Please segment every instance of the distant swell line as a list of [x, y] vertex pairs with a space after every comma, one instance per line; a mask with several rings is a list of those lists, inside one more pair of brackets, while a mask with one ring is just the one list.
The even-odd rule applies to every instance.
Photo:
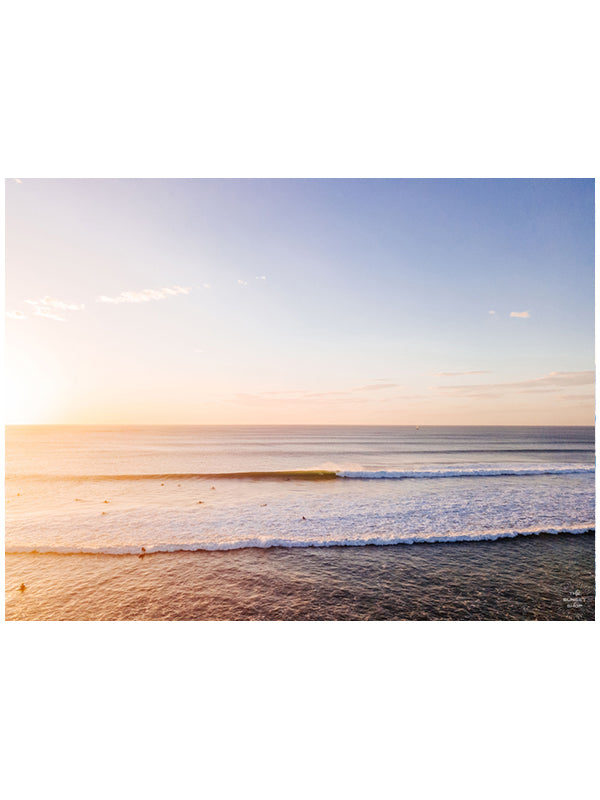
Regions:
[[85, 547], [29, 547], [9, 546], [5, 548], [5, 554], [105, 555], [150, 555], [154, 553], [165, 553], [211, 551], [226, 551], [258, 548], [262, 549], [277, 548], [308, 548], [386, 546], [398, 545], [494, 541], [502, 539], [548, 534], [553, 535], [571, 535], [594, 533], [594, 527], [587, 526], [578, 528], [565, 528], [529, 530], [495, 531], [475, 533], [465, 533], [427, 537], [420, 536], [397, 538], [370, 537], [351, 539], [311, 539], [303, 540], [280, 538], [237, 540], [228, 542], [216, 542], [164, 543], [153, 545], [146, 545], [142, 553], [142, 545], [106, 546], [101, 548]]
[[249, 471], [214, 473], [165, 473], [149, 474], [145, 473], [135, 474], [64, 475], [48, 475], [38, 474], [34, 475], [6, 476], [13, 478], [31, 478], [58, 481], [133, 481], [154, 480], [158, 481], [199, 479], [204, 480], [243, 479], [286, 480], [330, 480], [338, 477], [336, 471], [324, 470], [285, 470], [281, 471]]
[[425, 479], [519, 476], [563, 475], [572, 474], [594, 474], [595, 466], [573, 466], [573, 467], [509, 468], [504, 467], [393, 471], [387, 470], [372, 471], [294, 470], [226, 472], [222, 473], [176, 473], [152, 474], [51, 475], [36, 474], [7, 476], [7, 479], [25, 478], [55, 481], [163, 481], [186, 480], [233, 480], [238, 479], [261, 480], [294, 480], [317, 481], [338, 479], [351, 480], [380, 480]]

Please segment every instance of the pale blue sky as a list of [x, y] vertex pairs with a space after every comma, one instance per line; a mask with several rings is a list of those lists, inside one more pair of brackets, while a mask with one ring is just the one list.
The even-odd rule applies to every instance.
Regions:
[[594, 182], [590, 180], [266, 180], [242, 181], [8, 180], [6, 186], [6, 331], [9, 422], [303, 423], [474, 424], [594, 424]]

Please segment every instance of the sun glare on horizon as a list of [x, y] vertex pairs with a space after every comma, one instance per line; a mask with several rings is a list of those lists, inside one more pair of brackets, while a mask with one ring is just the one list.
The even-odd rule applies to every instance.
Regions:
[[42, 365], [25, 356], [7, 358], [5, 369], [5, 420], [7, 425], [32, 425], [50, 423], [55, 415], [60, 413], [65, 397], [59, 375], [51, 373]]

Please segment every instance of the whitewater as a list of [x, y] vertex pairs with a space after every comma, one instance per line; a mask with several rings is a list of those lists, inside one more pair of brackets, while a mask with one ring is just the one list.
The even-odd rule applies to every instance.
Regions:
[[6, 553], [102, 553], [113, 554], [256, 548], [311, 548], [492, 540], [544, 533], [582, 533], [594, 529], [595, 481], [594, 429], [588, 428], [438, 428], [307, 426], [51, 427], [8, 427], [6, 441]]

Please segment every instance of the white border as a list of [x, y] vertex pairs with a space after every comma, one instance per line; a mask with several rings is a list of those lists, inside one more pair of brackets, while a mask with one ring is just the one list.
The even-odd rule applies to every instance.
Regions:
[[[592, 3], [501, 3], [279, 2], [47, 4], [23, 0], [6, 11], [3, 73], [8, 85], [2, 136], [6, 177], [598, 177], [596, 29]], [[2, 625], [7, 739], [5, 784], [22, 798], [99, 796], [314, 797], [500, 798], [584, 796], [594, 784], [592, 743], [597, 709], [597, 623], [541, 623], [73, 624], [32, 623]]]

